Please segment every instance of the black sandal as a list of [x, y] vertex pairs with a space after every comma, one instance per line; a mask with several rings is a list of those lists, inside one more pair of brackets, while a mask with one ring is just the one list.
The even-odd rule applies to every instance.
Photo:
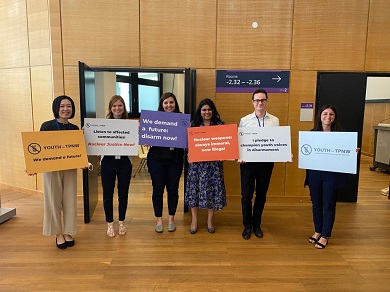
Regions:
[[327, 239], [326, 240], [326, 242], [327, 243], [323, 244], [318, 241], [317, 242], [315, 246], [315, 248], [319, 249], [323, 249], [327, 246], [328, 242], [328, 239], [324, 237], [320, 237], [323, 238]]
[[316, 244], [320, 238], [321, 237], [321, 233], [318, 238], [316, 238], [312, 236], [309, 238], [309, 243], [314, 244]]

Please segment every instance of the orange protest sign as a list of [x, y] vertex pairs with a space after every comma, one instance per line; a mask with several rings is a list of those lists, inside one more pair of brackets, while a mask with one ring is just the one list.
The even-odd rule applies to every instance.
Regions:
[[213, 161], [222, 160], [231, 160], [238, 159], [238, 143], [237, 124], [232, 124], [230, 125], [207, 126], [203, 127], [192, 127], [187, 129], [188, 135], [188, 158], [189, 162]]
[[88, 162], [84, 138], [82, 130], [73, 130], [71, 131], [51, 131], [29, 132], [22, 132], [22, 137], [27, 174], [29, 174], [53, 171], [88, 167]]

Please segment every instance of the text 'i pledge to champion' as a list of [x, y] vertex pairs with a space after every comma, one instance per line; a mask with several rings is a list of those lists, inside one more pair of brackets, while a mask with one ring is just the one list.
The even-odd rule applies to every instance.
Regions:
[[267, 143], [270, 142], [274, 142], [274, 139], [270, 138], [271, 139], [252, 139], [253, 143], [246, 143], [240, 144], [240, 147], [261, 147], [259, 148], [265, 147], [264, 149], [254, 148], [248, 148], [245, 150], [249, 152], [254, 151], [280, 151], [280, 149], [276, 148], [266, 148], [269, 147], [287, 147], [287, 144], [283, 143]]

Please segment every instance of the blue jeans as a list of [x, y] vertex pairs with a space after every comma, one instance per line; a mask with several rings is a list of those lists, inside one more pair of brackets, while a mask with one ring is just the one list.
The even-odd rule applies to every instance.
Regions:
[[312, 203], [312, 209], [315, 232], [320, 233], [324, 237], [330, 237], [331, 235], [335, 219], [336, 205], [336, 195], [338, 180], [339, 173], [324, 171], [309, 170], [309, 176], [308, 181], [310, 192], [311, 199]]
[[162, 217], [163, 209], [163, 196], [165, 188], [167, 189], [168, 201], [168, 207], [169, 215], [175, 215], [178, 203], [178, 199], [179, 197], [178, 193], [179, 183], [183, 168], [183, 164], [178, 163], [170, 160], [166, 160], [148, 159], [147, 162], [148, 169], [151, 176], [153, 188], [152, 200], [154, 209], [155, 217]]
[[129, 188], [131, 178], [132, 170], [132, 165], [128, 156], [121, 156], [121, 159], [115, 159], [115, 156], [104, 156], [101, 163], [101, 176], [103, 192], [103, 204], [106, 218], [106, 222], [113, 222], [113, 197], [115, 185], [116, 177], [118, 178], [118, 182], [117, 186], [118, 190], [118, 205], [119, 221], [124, 221], [125, 219], [127, 209]]

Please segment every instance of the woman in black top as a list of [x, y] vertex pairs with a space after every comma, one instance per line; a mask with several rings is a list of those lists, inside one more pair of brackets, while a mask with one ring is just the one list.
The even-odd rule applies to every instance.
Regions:
[[[108, 225], [107, 234], [108, 237], [114, 237], [115, 235], [113, 220], [113, 197], [116, 179], [117, 177], [118, 199], [118, 210], [119, 224], [118, 235], [126, 235], [126, 228], [124, 224], [128, 202], [128, 195], [132, 169], [132, 163], [129, 156], [105, 156], [101, 159], [101, 174], [103, 193], [103, 203], [106, 221]], [[113, 95], [109, 101], [108, 112], [106, 118], [111, 119], [128, 119], [128, 113], [126, 110], [125, 103], [122, 97], [118, 95]]]
[[[43, 173], [44, 215], [43, 234], [49, 236], [56, 235], [56, 246], [61, 249], [74, 246], [75, 242], [72, 236], [77, 233], [77, 169], [66, 170], [47, 172]], [[67, 96], [63, 95], [55, 98], [52, 105], [52, 109], [55, 119], [44, 122], [39, 130], [44, 131], [72, 130], [78, 130], [78, 127], [68, 121], [75, 116], [75, 105], [72, 99]]]
[[[183, 168], [183, 162], [184, 150], [179, 148], [159, 147], [154, 146], [149, 149], [147, 157], [147, 166], [152, 179], [153, 191], [152, 197], [153, 205], [156, 221], [155, 231], [159, 233], [163, 232], [163, 220], [162, 216], [163, 206], [163, 197], [164, 189], [167, 188], [169, 217], [168, 222], [168, 231], [172, 232], [176, 230], [176, 227], [174, 219], [178, 203], [178, 194], [179, 182]], [[176, 97], [173, 93], [168, 92], [163, 94], [160, 99], [158, 111], [181, 113], [178, 105]]]

